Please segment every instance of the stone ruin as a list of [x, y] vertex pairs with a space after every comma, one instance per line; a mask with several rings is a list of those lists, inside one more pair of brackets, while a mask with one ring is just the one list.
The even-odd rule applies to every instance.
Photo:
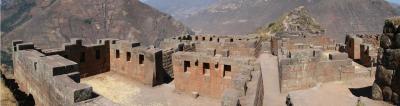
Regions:
[[[348, 54], [339, 52], [339, 48], [335, 41], [328, 38], [328, 37], [321, 34], [310, 34], [298, 32], [293, 33], [291, 32], [281, 32], [271, 39], [271, 50], [272, 54], [278, 56], [278, 65], [279, 72], [280, 88], [281, 92], [288, 92], [290, 91], [304, 89], [316, 86], [319, 83], [342, 80], [347, 80], [353, 78], [356, 74], [354, 67], [352, 64], [352, 60], [348, 58]], [[369, 73], [364, 73], [367, 75]]]
[[92, 87], [80, 83], [80, 79], [91, 76], [107, 72], [112, 71], [141, 82], [146, 85], [154, 86], [163, 82], [165, 74], [161, 66], [162, 53], [160, 49], [140, 46], [140, 43], [130, 42], [124, 40], [106, 39], [98, 40], [98, 44], [88, 45], [83, 45], [81, 39], [72, 39], [70, 43], [65, 43], [63, 48], [55, 49], [47, 49], [43, 50], [34, 46], [32, 43], [25, 43], [22, 41], [13, 41], [13, 55], [14, 69], [13, 73], [17, 83], [24, 92], [31, 94], [35, 97], [35, 102], [39, 105], [94, 105], [98, 104], [111, 105], [115, 105], [115, 104], [92, 91]]
[[380, 40], [380, 46], [378, 54], [376, 74], [374, 83], [372, 86], [372, 98], [378, 100], [382, 100], [392, 102], [395, 104], [399, 105], [400, 101], [399, 95], [400, 93], [400, 37], [400, 17], [394, 17], [386, 20], [385, 23], [383, 30], [383, 34]]
[[171, 50], [174, 52], [172, 56], [173, 77], [175, 81], [176, 91], [194, 95], [206, 96], [213, 98], [221, 99], [222, 105], [226, 106], [243, 105], [250, 105], [261, 106], [263, 97], [263, 87], [261, 71], [259, 63], [255, 61], [255, 57], [257, 57], [262, 44], [257, 37], [224, 36], [206, 35], [196, 35], [192, 36], [188, 35], [189, 36], [182, 36], [164, 40], [161, 44], [164, 50]]
[[378, 49], [380, 45], [380, 42], [379, 44], [381, 34], [359, 34], [353, 35], [355, 34], [346, 35], [346, 37], [344, 50], [342, 50], [342, 52], [346, 52], [349, 54], [349, 58], [350, 58], [362, 65], [368, 67], [375, 67], [377, 62]]
[[13, 60], [14, 69], [12, 72], [13, 76], [23, 92], [33, 95], [36, 105], [118, 105], [118, 104], [93, 91], [92, 87], [86, 84], [80, 83], [80, 79], [108, 72], [114, 72], [141, 83], [148, 86], [156, 86], [169, 81], [174, 80], [175, 87], [176, 91], [196, 96], [203, 96], [220, 100], [222, 105], [228, 106], [235, 105], [252, 105], [261, 106], [263, 98], [263, 83], [260, 65], [255, 58], [257, 57], [262, 45], [258, 37], [244, 37], [236, 36], [232, 37], [224, 36], [198, 35], [189, 35], [165, 39], [162, 43], [161, 49], [141, 46], [140, 43], [114, 39], [99, 39], [96, 44], [84, 45], [80, 39], [71, 39], [71, 43], [65, 43], [62, 48], [54, 49], [41, 49], [35, 46], [31, 43], [18, 40], [13, 41]]

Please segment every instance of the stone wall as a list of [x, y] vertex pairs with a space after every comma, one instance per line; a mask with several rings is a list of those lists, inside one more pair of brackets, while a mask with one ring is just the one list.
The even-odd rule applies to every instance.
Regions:
[[[226, 106], [237, 105], [250, 105], [261, 106], [263, 98], [263, 86], [261, 72], [259, 63], [255, 63], [255, 58], [261, 50], [262, 44], [256, 37], [242, 36], [226, 36], [204, 35], [188, 35], [186, 36], [180, 36], [169, 39], [165, 39], [161, 44], [161, 48], [165, 49], [169, 52], [172, 52], [172, 61], [174, 81], [176, 91], [183, 92], [187, 94], [205, 96], [221, 100], [222, 105]], [[167, 61], [169, 56], [164, 56], [164, 63], [170, 63]]]
[[312, 48], [319, 48], [325, 50], [335, 50], [336, 48], [336, 43], [335, 41], [330, 39], [326, 36], [309, 36], [303, 37], [293, 36], [279, 35], [281, 36], [272, 37], [271, 42], [271, 50], [272, 54], [277, 56], [278, 55], [282, 52], [281, 49], [282, 48], [289, 50], [294, 50]]
[[352, 35], [346, 35], [346, 39], [345, 44], [346, 44], [346, 48], [345, 53], [346, 51], [349, 55], [349, 59], [350, 58], [359, 63], [363, 65], [368, 67], [375, 66], [376, 64], [376, 57], [378, 52], [379, 44], [380, 34], [370, 35], [372, 34], [359, 34], [355, 35], [351, 34]]
[[258, 37], [252, 36], [226, 36], [206, 35], [189, 35], [185, 36], [180, 36], [168, 39], [165, 39], [161, 44], [161, 48], [163, 49], [178, 48], [186, 49], [184, 50], [179, 50], [182, 51], [186, 51], [207, 52], [214, 52], [214, 51], [211, 50], [215, 50], [215, 52], [227, 52], [229, 56], [238, 56], [236, 57], [245, 56], [258, 56], [259, 51], [260, 51], [262, 46], [261, 42]]
[[352, 60], [347, 58], [347, 54], [343, 53], [336, 52], [324, 52], [318, 49], [303, 49], [305, 50], [290, 51], [285, 55], [279, 56], [279, 72], [280, 84], [281, 92], [286, 92], [296, 90], [304, 89], [314, 87], [318, 83], [349, 79], [353, 77], [354, 72], [354, 68], [351, 64]]
[[131, 42], [123, 40], [115, 40], [111, 42], [109, 51], [110, 53], [110, 62], [111, 60], [110, 67], [111, 67], [110, 71], [116, 72], [143, 83], [147, 85], [151, 85], [153, 86], [163, 82], [166, 73], [162, 70], [162, 53], [161, 49], [159, 49], [152, 47], [144, 47], [140, 46], [140, 43]]
[[[105, 97], [99, 96], [92, 91], [92, 87], [88, 86], [89, 85], [79, 83], [80, 81], [80, 76], [79, 67], [77, 63], [60, 56], [61, 55], [49, 55], [47, 56], [38, 50], [35, 49], [32, 43], [13, 42], [15, 49], [13, 54], [14, 70], [14, 75], [15, 79], [19, 86], [20, 90], [24, 91], [25, 93], [33, 95], [37, 105], [45, 105], [49, 106], [54, 105], [76, 105], [80, 104], [85, 105], [93, 105], [92, 100], [104, 98]], [[106, 99], [102, 99], [101, 101], [96, 101], [106, 104], [111, 105], [115, 105], [114, 103]]]
[[386, 20], [383, 32], [383, 34], [380, 40], [380, 47], [378, 57], [378, 65], [376, 70], [376, 74], [374, 83], [372, 86], [372, 98], [378, 100], [382, 100], [392, 102], [398, 105], [400, 102], [400, 96], [399, 98], [400, 90], [400, 35], [400, 17], [395, 17]]

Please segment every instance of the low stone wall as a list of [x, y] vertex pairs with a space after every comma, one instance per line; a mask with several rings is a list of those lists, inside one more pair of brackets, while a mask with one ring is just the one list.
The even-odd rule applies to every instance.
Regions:
[[354, 75], [354, 68], [352, 65], [352, 60], [347, 58], [347, 54], [344, 53], [334, 52], [329, 53], [329, 56], [326, 56], [325, 53], [317, 50], [300, 50], [302, 51], [290, 52], [287, 57], [279, 56], [279, 70], [280, 86], [281, 92], [286, 92], [314, 87], [318, 83], [328, 82], [333, 81], [351, 79]]

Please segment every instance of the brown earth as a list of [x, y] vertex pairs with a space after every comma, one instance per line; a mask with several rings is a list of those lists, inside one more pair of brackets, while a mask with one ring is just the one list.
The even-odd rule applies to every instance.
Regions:
[[[28, 8], [24, 14], [29, 13], [31, 17], [28, 21], [22, 23], [10, 32], [1, 36], [2, 46], [3, 49], [9, 47], [11, 40], [20, 39], [26, 41], [31, 41], [43, 48], [49, 48], [60, 47], [63, 42], [67, 42], [71, 38], [77, 37], [85, 39], [89, 43], [94, 43], [96, 39], [109, 37], [130, 40], [135, 40], [147, 45], [156, 45], [164, 38], [190, 33], [192, 32], [168, 15], [160, 12], [147, 5], [135, 0], [55, 0], [51, 1], [47, 0], [34, 0], [36, 5], [30, 10]], [[40, 10], [35, 11], [33, 10], [40, 7]], [[41, 6], [45, 4], [49, 4], [46, 6]]]

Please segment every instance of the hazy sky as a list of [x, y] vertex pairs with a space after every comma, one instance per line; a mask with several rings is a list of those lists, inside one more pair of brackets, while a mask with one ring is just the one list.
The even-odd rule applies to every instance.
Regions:
[[400, 4], [400, 0], [386, 0], [392, 2], [399, 4]]

